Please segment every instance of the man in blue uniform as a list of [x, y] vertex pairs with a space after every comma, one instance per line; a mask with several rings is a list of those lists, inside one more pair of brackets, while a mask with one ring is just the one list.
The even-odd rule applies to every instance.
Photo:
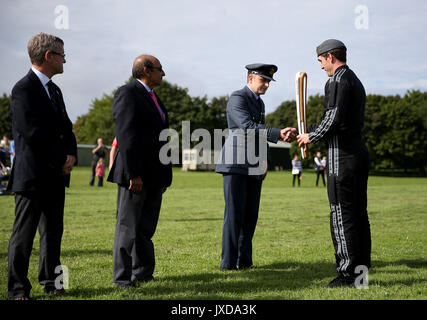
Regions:
[[297, 134], [295, 128], [278, 129], [265, 126], [265, 106], [260, 96], [266, 93], [275, 72], [279, 69], [275, 65], [258, 63], [245, 66], [248, 71], [246, 86], [240, 90], [233, 92], [227, 104], [227, 118], [229, 133], [224, 145], [216, 168], [216, 172], [223, 174], [223, 183], [225, 203], [224, 221], [223, 226], [221, 270], [239, 270], [252, 267], [252, 240], [257, 221], [262, 182], [267, 172], [267, 159], [268, 149], [267, 140], [276, 144], [279, 139], [287, 141]]
[[308, 134], [298, 135], [299, 146], [324, 140], [328, 145], [327, 184], [328, 195], [331, 211], [330, 222], [332, 238], [335, 250], [336, 268], [339, 276], [329, 283], [329, 287], [352, 287], [356, 286], [355, 279], [360, 270], [366, 272], [371, 262], [371, 241], [370, 228], [367, 211], [367, 185], [369, 166], [369, 156], [368, 151], [362, 139], [362, 130], [364, 123], [364, 116], [366, 97], [363, 85], [354, 73], [346, 64], [346, 47], [340, 40], [330, 39], [323, 42], [316, 50], [319, 62], [330, 78], [325, 85], [324, 115], [320, 123], [308, 127]]

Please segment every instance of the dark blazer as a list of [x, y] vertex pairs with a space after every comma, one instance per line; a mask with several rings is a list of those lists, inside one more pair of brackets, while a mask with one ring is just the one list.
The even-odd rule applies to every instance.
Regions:
[[[258, 134], [259, 130], [266, 129], [266, 136], [264, 140], [271, 142], [277, 143], [280, 136], [280, 130], [265, 126], [265, 107], [263, 102], [259, 103], [250, 89], [246, 86], [240, 90], [233, 92], [228, 102], [226, 110], [229, 135], [225, 142], [217, 162], [216, 172], [221, 173], [233, 173], [247, 175], [249, 174], [249, 168], [254, 167], [246, 158], [243, 164], [239, 157], [241, 156], [246, 157], [249, 152], [254, 152], [257, 156], [259, 146], [251, 144], [251, 141], [258, 142], [258, 137], [252, 137], [253, 141], [248, 133], [251, 128], [253, 133]], [[267, 153], [269, 152], [267, 144]]]
[[31, 69], [27, 75], [17, 82], [12, 90], [11, 105], [12, 123], [16, 154], [7, 189], [17, 192], [44, 190], [48, 187], [60, 183], [69, 187], [70, 175], [62, 176], [61, 171], [67, 155], [73, 155], [77, 158], [77, 146], [72, 125], [66, 111], [61, 90], [56, 86], [58, 100], [60, 111], [56, 111], [45, 89], [36, 74]]
[[135, 80], [119, 88], [115, 93], [113, 107], [113, 113], [116, 126], [115, 130], [118, 144], [118, 151], [115, 158], [107, 180], [123, 186], [128, 186], [130, 179], [140, 176], [145, 186], [146, 185], [161, 187], [167, 187], [171, 185], [172, 179], [172, 167], [170, 163], [166, 165], [161, 163], [159, 157], [160, 150], [168, 141], [159, 141], [160, 132], [169, 127], [169, 121], [167, 111], [157, 95], [156, 96], [161, 108], [165, 115], [165, 123], [163, 123], [159, 112], [152, 98], [145, 88], [138, 80]]

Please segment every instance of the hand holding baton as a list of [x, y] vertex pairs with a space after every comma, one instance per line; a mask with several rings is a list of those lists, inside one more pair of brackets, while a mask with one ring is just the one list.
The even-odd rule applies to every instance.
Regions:
[[[304, 72], [297, 72], [295, 77], [296, 97], [296, 102], [298, 129], [299, 134], [303, 134], [307, 132], [306, 125], [306, 113], [307, 91], [307, 74]], [[301, 153], [302, 159], [307, 158], [307, 147], [305, 144], [301, 149]]]

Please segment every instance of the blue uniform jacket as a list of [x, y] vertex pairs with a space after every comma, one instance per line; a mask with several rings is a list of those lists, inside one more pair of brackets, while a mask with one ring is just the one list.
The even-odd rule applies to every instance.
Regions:
[[[260, 104], [257, 100], [253, 92], [246, 86], [240, 90], [233, 92], [228, 102], [226, 110], [229, 135], [226, 140], [219, 156], [216, 168], [216, 172], [221, 173], [232, 173], [246, 175], [254, 175], [254, 173], [249, 169], [258, 167], [259, 165], [251, 155], [255, 155], [261, 161], [268, 160], [261, 156], [265, 153], [259, 151], [266, 150], [268, 158], [268, 147], [267, 140], [276, 144], [280, 136], [280, 130], [278, 129], [265, 126], [265, 108], [264, 104], [260, 98]], [[256, 175], [260, 178], [260, 174]]]

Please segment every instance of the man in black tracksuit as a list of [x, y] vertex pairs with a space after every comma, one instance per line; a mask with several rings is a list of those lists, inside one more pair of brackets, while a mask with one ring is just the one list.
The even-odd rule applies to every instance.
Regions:
[[300, 146], [322, 140], [326, 140], [328, 147], [327, 180], [327, 188], [331, 211], [330, 222], [332, 238], [335, 250], [335, 254], [338, 277], [329, 283], [329, 287], [356, 286], [355, 278], [362, 272], [364, 276], [370, 266], [371, 244], [370, 228], [367, 211], [367, 185], [369, 165], [369, 153], [362, 139], [362, 130], [364, 123], [364, 116], [366, 97], [363, 85], [354, 73], [346, 64], [346, 46], [340, 41], [331, 39], [325, 41], [316, 49], [321, 68], [325, 70], [330, 78], [325, 86], [324, 115], [320, 123], [308, 127], [308, 134], [298, 135], [298, 142]]

